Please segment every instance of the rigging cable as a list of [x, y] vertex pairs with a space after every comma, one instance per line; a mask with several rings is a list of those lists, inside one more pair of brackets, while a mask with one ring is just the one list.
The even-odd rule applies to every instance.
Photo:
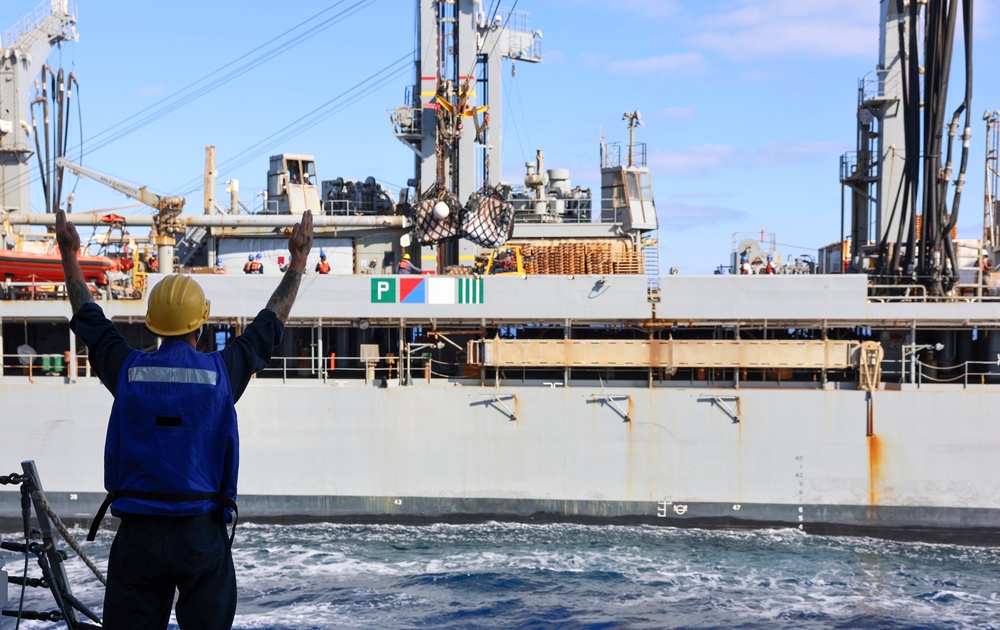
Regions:
[[[301, 134], [319, 122], [340, 111], [384, 86], [409, 69], [409, 61], [413, 54], [411, 50], [368, 77], [256, 143], [244, 149], [232, 157], [218, 165], [219, 172], [236, 169], [252, 161], [271, 148], [284, 141]], [[185, 192], [177, 194], [185, 195], [198, 190], [190, 187], [202, 180], [200, 176], [191, 180], [179, 187]], [[352, 93], [360, 89], [360, 92]]]
[[[504, 110], [505, 117], [509, 116], [511, 124], [514, 130], [515, 134], [522, 157], [522, 161], [526, 161], [527, 157], [522, 142], [520, 128], [517, 123], [516, 114], [515, 114], [511, 104], [511, 95], [512, 89], [504, 89], [503, 91], [507, 102], [507, 106]], [[506, 77], [502, 77], [502, 81], [506, 82]], [[512, 60], [512, 73], [513, 71], [513, 62]]]
[[[117, 139], [218, 88], [240, 76], [264, 60], [277, 57], [343, 20], [359, 10], [358, 6], [375, 0], [361, 0], [340, 12], [328, 18], [297, 36], [288, 43], [279, 41], [338, 5], [343, 4], [346, 0], [339, 1], [229, 62], [127, 118], [97, 133], [89, 140], [94, 141], [109, 135]], [[242, 64], [195, 90], [193, 94], [184, 94], [225, 70], [245, 60]], [[131, 123], [124, 131], [114, 131], [143, 115], [139, 121]], [[100, 147], [108, 143], [106, 139], [101, 141]], [[174, 99], [179, 99], [178, 103], [170, 103]], [[279, 45], [269, 46], [277, 41]]]
[[[234, 80], [268, 60], [277, 57], [374, 3], [377, 0], [360, 0], [295, 37], [291, 41], [268, 47], [313, 20], [349, 0], [341, 0], [260, 45], [166, 97], [87, 139], [96, 143], [88, 148], [90, 152], [96, 151], [118, 140]], [[264, 50], [222, 76], [188, 94], [184, 93], [256, 53]], [[16, 191], [26, 184], [15, 179], [8, 184]], [[79, 150], [82, 159], [84, 142], [82, 136], [79, 145], [72, 147], [71, 151]], [[35, 183], [40, 178], [33, 176], [28, 183]], [[140, 116], [139, 120], [126, 124]]]

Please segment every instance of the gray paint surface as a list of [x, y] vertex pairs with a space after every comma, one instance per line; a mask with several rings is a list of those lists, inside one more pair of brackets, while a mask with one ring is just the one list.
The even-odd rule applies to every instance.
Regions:
[[[285, 500], [314, 516], [439, 516], [463, 511], [519, 514], [550, 510], [565, 517], [648, 517], [664, 510], [675, 517], [768, 521], [796, 527], [800, 515], [809, 522], [866, 527], [989, 527], [1000, 507], [1000, 425], [991, 420], [991, 411], [1000, 399], [1000, 388], [985, 385], [967, 391], [948, 388], [876, 392], [873, 439], [866, 436], [866, 393], [848, 390], [758, 388], [744, 390], [686, 387], [531, 386], [494, 389], [443, 383], [388, 388], [307, 381], [286, 383], [257, 378], [238, 405], [242, 446], [240, 490], [263, 515]], [[0, 387], [9, 412], [24, 422], [6, 422], [0, 457], [11, 468], [24, 459], [36, 459], [49, 493], [101, 494], [104, 431], [112, 399], [94, 378], [72, 385], [6, 377]], [[625, 423], [618, 409], [594, 397], [603, 393], [627, 398], [633, 421]], [[736, 422], [712, 397], [732, 398], [740, 396], [743, 422]], [[516, 408], [516, 422], [493, 398], [494, 393]]]

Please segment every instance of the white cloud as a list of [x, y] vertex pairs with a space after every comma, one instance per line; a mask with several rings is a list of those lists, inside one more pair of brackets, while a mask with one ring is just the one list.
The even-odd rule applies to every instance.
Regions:
[[[681, 13], [681, 4], [676, 0], [624, 0], [617, 0], [613, 6], [615, 11], [635, 13], [644, 18], [654, 18], [673, 17]], [[605, 9], [609, 6], [607, 0], [570, 0], [570, 4], [595, 6], [600, 9]]]
[[742, 60], [790, 55], [801, 55], [812, 58], [859, 56], [869, 58], [876, 53], [880, 18], [878, 4], [869, 0], [738, 0], [734, 10], [703, 17], [704, 28], [685, 39], [685, 43], [716, 52], [730, 58]]
[[845, 143], [827, 142], [797, 143], [785, 141], [772, 141], [747, 150], [730, 145], [704, 145], [679, 149], [652, 151], [648, 160], [651, 171], [660, 176], [689, 179], [709, 176], [715, 171], [732, 167], [737, 164], [780, 165], [792, 166], [813, 160], [832, 159], [850, 149]]
[[651, 152], [648, 162], [651, 170], [659, 176], [681, 178], [704, 177], [714, 170], [731, 165], [738, 159], [740, 152], [737, 148], [729, 145], [702, 145], [685, 149], [667, 150], [655, 150]]
[[700, 53], [674, 53], [643, 58], [612, 61], [609, 65], [609, 70], [616, 73], [633, 74], [668, 74], [688, 76], [701, 73], [704, 69], [704, 59]]
[[702, 227], [709, 225], [743, 220], [748, 216], [746, 212], [722, 206], [703, 204], [688, 204], [673, 202], [668, 202], [658, 209], [658, 215], [661, 221], [661, 227], [670, 231], [682, 231]]

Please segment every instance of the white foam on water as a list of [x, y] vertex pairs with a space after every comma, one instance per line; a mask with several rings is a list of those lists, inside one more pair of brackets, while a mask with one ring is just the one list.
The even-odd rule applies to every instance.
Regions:
[[[324, 628], [441, 626], [486, 627], [492, 625], [617, 623], [620, 627], [645, 628], [685, 625], [696, 627], [742, 625], [753, 628], [856, 626], [995, 627], [1000, 597], [994, 571], [1000, 560], [999, 549], [888, 542], [874, 539], [809, 536], [793, 530], [705, 531], [650, 527], [482, 523], [470, 525], [443, 524], [415, 527], [392, 525], [240, 525], [234, 550], [240, 598], [235, 628]], [[72, 558], [66, 565], [76, 596], [100, 613], [104, 590], [81, 561]], [[83, 546], [104, 569], [112, 534], [103, 532], [97, 541]], [[29, 607], [51, 609], [51, 597], [37, 591], [28, 599]], [[19, 575], [20, 560], [6, 552], [6, 570]], [[24, 622], [22, 628], [53, 627], [45, 622]], [[11, 601], [16, 604], [17, 589], [11, 588]], [[38, 576], [34, 562], [29, 573]]]

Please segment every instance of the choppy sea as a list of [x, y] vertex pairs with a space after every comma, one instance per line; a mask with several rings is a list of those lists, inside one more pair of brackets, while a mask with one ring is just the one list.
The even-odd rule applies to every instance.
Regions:
[[[486, 523], [424, 526], [315, 524], [301, 525], [240, 525], [233, 551], [240, 585], [236, 629], [407, 628], [996, 628], [1000, 627], [1000, 549], [896, 542], [864, 538], [810, 536], [793, 530], [715, 531], [636, 526], [543, 525]], [[98, 612], [102, 605], [103, 589], [81, 561], [74, 557], [67, 564], [75, 595]], [[107, 532], [84, 548], [102, 569], [106, 565], [112, 534]], [[25, 607], [48, 608], [52, 601], [40, 593], [29, 593]], [[21, 573], [22, 557], [3, 551], [8, 573]], [[22, 622], [21, 628], [55, 627], [48, 622]], [[11, 585], [9, 607], [16, 606], [21, 591]], [[14, 619], [3, 618], [2, 629], [14, 628]]]

